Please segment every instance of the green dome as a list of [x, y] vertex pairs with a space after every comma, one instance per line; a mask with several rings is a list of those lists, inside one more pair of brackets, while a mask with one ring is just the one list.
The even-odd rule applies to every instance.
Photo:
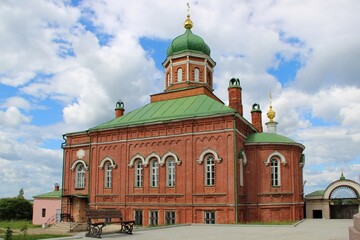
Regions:
[[181, 53], [186, 52], [202, 53], [207, 55], [210, 56], [210, 51], [211, 51], [209, 47], [204, 41], [202, 38], [192, 33], [191, 29], [186, 29], [185, 33], [175, 38], [170, 45], [167, 50], [167, 56], [169, 56]]
[[274, 133], [254, 133], [250, 135], [249, 135], [246, 140], [246, 143], [296, 143], [295, 141], [285, 136]]

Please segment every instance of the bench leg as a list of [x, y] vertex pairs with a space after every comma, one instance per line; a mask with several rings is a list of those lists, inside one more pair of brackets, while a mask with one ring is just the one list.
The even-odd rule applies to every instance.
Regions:
[[121, 228], [120, 232], [125, 233], [132, 234], [133, 227], [133, 223], [121, 223]]
[[86, 237], [101, 238], [102, 230], [102, 228], [105, 226], [102, 224], [100, 225], [92, 225], [88, 226], [88, 233], [85, 234]]

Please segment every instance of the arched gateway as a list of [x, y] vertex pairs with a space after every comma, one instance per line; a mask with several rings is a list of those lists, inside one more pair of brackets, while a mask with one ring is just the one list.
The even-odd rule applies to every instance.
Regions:
[[306, 218], [315, 218], [338, 219], [352, 219], [355, 214], [359, 212], [360, 194], [360, 184], [354, 181], [346, 179], [342, 174], [339, 180], [333, 182], [324, 190], [316, 191], [305, 196], [306, 202]]

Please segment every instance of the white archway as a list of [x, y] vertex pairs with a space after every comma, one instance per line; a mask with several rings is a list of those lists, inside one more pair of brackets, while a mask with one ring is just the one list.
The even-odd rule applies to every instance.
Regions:
[[168, 152], [164, 155], [163, 156], [161, 159], [161, 161], [162, 163], [160, 164], [164, 164], [165, 162], [167, 157], [173, 157], [175, 161], [176, 164], [179, 165], [181, 164], [181, 160], [179, 160], [178, 156], [174, 153], [170, 151]]
[[76, 167], [79, 163], [83, 164], [86, 171], [88, 170], [88, 168], [86, 162], [83, 160], [77, 159], [79, 160], [74, 161], [71, 167], [71, 171], [74, 171]]
[[162, 160], [159, 155], [154, 152], [152, 152], [152, 153], [148, 155], [145, 159], [145, 160], [144, 166], [147, 166], [148, 165], [151, 158], [156, 158], [161, 166], [162, 165], [164, 164], [162, 161]]
[[111, 162], [110, 163], [110, 167], [114, 168], [114, 170], [117, 166], [113, 160], [114, 159], [112, 159], [109, 157], [105, 157], [101, 162], [99, 166], [99, 169], [103, 169], [104, 166], [107, 161]]
[[280, 152], [276, 151], [274, 151], [274, 152], [270, 154], [266, 160], [264, 162], [265, 165], [268, 166], [270, 162], [273, 157], [277, 157], [281, 159], [280, 160], [282, 164], [282, 165], [286, 165], [287, 163], [286, 159]]
[[145, 164], [145, 160], [143, 156], [138, 153], [137, 154], [133, 156], [130, 160], [129, 164], [128, 165], [131, 169], [134, 165], [135, 160], [140, 159], [142, 162], [144, 166]]
[[196, 161], [200, 164], [202, 164], [204, 160], [205, 155], [208, 154], [212, 154], [214, 156], [214, 160], [219, 163], [222, 161], [222, 158], [219, 157], [216, 151], [213, 150], [209, 148], [205, 150], [204, 150], [200, 155], [198, 159]]
[[330, 184], [326, 189], [324, 193], [324, 199], [330, 199], [330, 196], [333, 191], [337, 188], [342, 186], [346, 186], [351, 188], [352, 189], [357, 193], [357, 197], [360, 198], [360, 184], [359, 184], [354, 181], [346, 179], [342, 180], [338, 180]]

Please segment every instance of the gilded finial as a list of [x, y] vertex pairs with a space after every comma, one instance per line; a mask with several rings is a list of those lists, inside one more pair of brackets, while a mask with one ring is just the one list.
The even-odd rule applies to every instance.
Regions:
[[274, 122], [273, 118], [274, 119], [276, 114], [274, 110], [273, 112], [272, 105], [272, 97], [270, 92], [270, 104], [269, 111], [267, 113], [268, 119], [269, 117], [270, 122]]
[[187, 8], [188, 6], [187, 10], [188, 14], [187, 12], [187, 18], [184, 23], [184, 27], [187, 29], [191, 29], [193, 27], [193, 23], [190, 18], [190, 5], [188, 1], [187, 3]]

